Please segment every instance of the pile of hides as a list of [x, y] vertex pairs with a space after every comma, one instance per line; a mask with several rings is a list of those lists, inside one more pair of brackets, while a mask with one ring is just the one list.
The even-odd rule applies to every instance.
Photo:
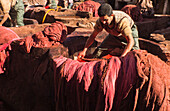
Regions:
[[62, 42], [66, 39], [67, 33], [67, 27], [61, 22], [55, 21], [57, 22], [53, 23], [50, 25], [46, 27], [45, 27], [43, 31], [38, 32], [35, 34], [31, 36], [26, 37], [23, 41], [22, 43], [21, 41], [21, 45], [24, 45], [26, 49], [26, 52], [29, 53], [31, 49], [31, 47], [51, 47], [53, 45], [60, 45], [60, 43], [64, 43]]
[[56, 21], [56, 22], [46, 27], [45, 28], [43, 31], [38, 32], [31, 36], [28, 36], [23, 39], [18, 38], [20, 37], [17, 34], [10, 29], [5, 27], [0, 27], [0, 34], [2, 46], [1, 44], [0, 49], [0, 73], [3, 73], [5, 69], [4, 70], [3, 65], [5, 61], [8, 56], [8, 51], [5, 51], [6, 48], [11, 48], [9, 47], [8, 47], [12, 41], [17, 40], [15, 39], [20, 39], [19, 41], [20, 41], [20, 45], [22, 45], [25, 50], [25, 52], [30, 53], [32, 47], [37, 47], [41, 48], [46, 47], [50, 47], [54, 45], [60, 45], [60, 43], [64, 43], [62, 42], [66, 39], [67, 33], [67, 27], [61, 22]]
[[72, 8], [75, 10], [85, 11], [88, 12], [92, 12], [94, 17], [98, 17], [98, 8], [100, 7], [100, 3], [93, 1], [90, 0], [86, 1]]
[[5, 69], [3, 68], [4, 64], [4, 63], [6, 59], [9, 54], [8, 51], [5, 51], [6, 49], [9, 50], [11, 49], [9, 46], [12, 41], [20, 39], [20, 38], [15, 32], [8, 28], [1, 26], [0, 27], [0, 75], [2, 72], [3, 74]]
[[120, 10], [123, 11], [129, 15], [135, 22], [139, 22], [143, 20], [143, 19], [140, 8], [136, 5], [126, 5]]
[[56, 111], [66, 111], [75, 110], [84, 111], [82, 110], [91, 111], [126, 111], [130, 111], [134, 110], [139, 111], [167, 111], [169, 103], [168, 100], [169, 93], [168, 88], [170, 88], [170, 78], [169, 74], [170, 74], [169, 66], [157, 57], [142, 50], [138, 51], [134, 51], [129, 53], [123, 58], [113, 57], [108, 60], [103, 60], [87, 62], [80, 62], [63, 57], [62, 56], [58, 58], [54, 59], [56, 69], [54, 73], [56, 75], [54, 80], [56, 81], [55, 85], [55, 89]]
[[[23, 39], [19, 38], [16, 33], [9, 29], [2, 26], [0, 32], [2, 32], [0, 37], [2, 42], [3, 41], [5, 42], [1, 44], [0, 57], [0, 101], [3, 105], [0, 105], [0, 110], [3, 111], [50, 111], [55, 111], [54, 96], [54, 83], [53, 66], [52, 57], [57, 57], [62, 55], [63, 56], [68, 57], [68, 50], [64, 46], [60, 44], [61, 40], [65, 40], [65, 36], [61, 36], [67, 31], [65, 26], [61, 23], [56, 22], [45, 28], [44, 31], [36, 33], [32, 36], [27, 37]], [[54, 36], [55, 40], [52, 40]], [[17, 39], [12, 38], [18, 38]]]
[[52, 53], [55, 53], [56, 58], [58, 55], [67, 56], [66, 54], [68, 53], [62, 45], [54, 46], [53, 45], [50, 49], [48, 48], [40, 48], [36, 47], [32, 48], [30, 53], [26, 53], [22, 46], [17, 42], [19, 41], [14, 41], [9, 45], [11, 45], [11, 49], [9, 52], [8, 61], [5, 61], [4, 68], [6, 69], [3, 74], [2, 72], [0, 75], [0, 101], [4, 104], [0, 106], [0, 111], [55, 111], [54, 92], [54, 75], [53, 70]]

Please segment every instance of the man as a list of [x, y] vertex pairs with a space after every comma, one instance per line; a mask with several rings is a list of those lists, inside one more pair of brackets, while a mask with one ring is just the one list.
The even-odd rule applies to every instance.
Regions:
[[16, 4], [16, 0], [0, 0], [0, 7], [2, 10], [4, 15], [0, 23], [0, 26], [2, 26], [5, 21], [9, 18], [11, 21], [11, 18], [9, 14], [11, 7], [12, 7]]
[[24, 11], [24, 5], [23, 0], [17, 0], [17, 2], [14, 8], [15, 10], [17, 15], [16, 16], [17, 25], [20, 26], [24, 26], [24, 20], [23, 22], [24, 18], [24, 13], [25, 9]]
[[57, 0], [47, 0], [46, 7], [45, 8], [57, 9], [57, 6], [59, 1]]
[[72, 0], [68, 0], [68, 8], [71, 9], [73, 5], [74, 1]]
[[[4, 16], [1, 22], [0, 21], [0, 26], [2, 26], [5, 21], [9, 18], [13, 24], [14, 27], [15, 25], [14, 20], [17, 19], [16, 22], [17, 20], [17, 25], [20, 26], [24, 26], [23, 18], [24, 12], [24, 7], [23, 0], [0, 0], [0, 3], [3, 10]], [[10, 12], [10, 16], [9, 14]]]
[[85, 45], [85, 47], [83, 51], [79, 53], [78, 58], [84, 57], [86, 54], [86, 52], [87, 50], [94, 41], [94, 40], [98, 33], [105, 29], [109, 34], [97, 49], [95, 52], [96, 52], [94, 56], [95, 57], [99, 58], [105, 55], [109, 53], [110, 49], [118, 48], [122, 48], [123, 47], [124, 49], [121, 55], [119, 56], [123, 57], [130, 51], [134, 49], [139, 49], [138, 34], [137, 28], [130, 16], [125, 13], [121, 11], [113, 11], [112, 7], [109, 4], [105, 3], [99, 7], [98, 12], [99, 18], [96, 22], [95, 27], [94, 25], [94, 30], [91, 35], [88, 39]]

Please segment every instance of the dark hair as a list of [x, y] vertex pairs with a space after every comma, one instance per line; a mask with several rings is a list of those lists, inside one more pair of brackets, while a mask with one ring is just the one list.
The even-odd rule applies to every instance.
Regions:
[[113, 10], [111, 6], [112, 5], [107, 4], [109, 3], [104, 3], [103, 5], [102, 3], [98, 10], [98, 14], [100, 17], [103, 16], [107, 15], [108, 16], [112, 16], [110, 15], [114, 13], [112, 12]]

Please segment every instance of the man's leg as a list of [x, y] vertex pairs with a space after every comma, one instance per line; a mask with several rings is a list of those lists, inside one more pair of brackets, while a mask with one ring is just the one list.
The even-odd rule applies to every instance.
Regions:
[[141, 48], [139, 46], [139, 42], [138, 38], [139, 40], [137, 27], [135, 24], [132, 26], [132, 35], [134, 39], [134, 44], [133, 49], [137, 50]]
[[24, 26], [23, 18], [24, 14], [24, 5], [22, 0], [17, 0], [17, 2], [15, 6], [15, 10], [17, 11], [17, 25], [20, 26]]

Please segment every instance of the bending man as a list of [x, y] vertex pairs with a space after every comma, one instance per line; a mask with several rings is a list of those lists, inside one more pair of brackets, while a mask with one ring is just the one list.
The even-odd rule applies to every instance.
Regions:
[[130, 51], [134, 49], [139, 49], [138, 32], [136, 25], [135, 26], [134, 22], [130, 16], [122, 11], [113, 11], [112, 7], [109, 4], [105, 3], [100, 6], [98, 10], [99, 19], [96, 22], [95, 27], [94, 25], [94, 30], [88, 39], [85, 45], [85, 47], [83, 51], [79, 53], [78, 58], [84, 57], [86, 54], [87, 49], [90, 47], [98, 33], [105, 29], [109, 34], [104, 40], [98, 48], [96, 49], [94, 57], [96, 58], [100, 58], [105, 55], [109, 53], [110, 49], [119, 48], [121, 49], [122, 48], [124, 49], [121, 54], [120, 56], [123, 57]]

